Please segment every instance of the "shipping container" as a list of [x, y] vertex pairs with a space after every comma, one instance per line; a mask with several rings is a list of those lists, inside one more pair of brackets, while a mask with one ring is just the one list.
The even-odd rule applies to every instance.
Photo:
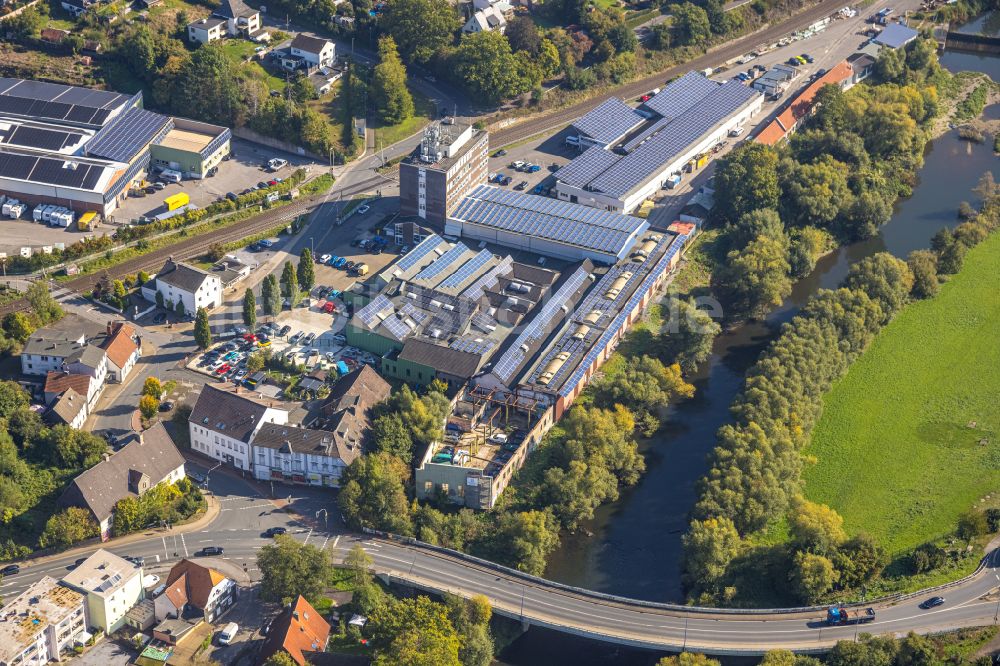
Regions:
[[189, 195], [183, 191], [164, 198], [164, 203], [168, 211], [172, 211], [177, 209], [190, 203]]

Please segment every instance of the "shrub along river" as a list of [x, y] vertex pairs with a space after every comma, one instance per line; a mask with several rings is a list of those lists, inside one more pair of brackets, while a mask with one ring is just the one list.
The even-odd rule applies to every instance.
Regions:
[[[873, 239], [847, 245], [820, 260], [812, 274], [797, 283], [788, 299], [764, 321], [750, 323], [717, 337], [712, 356], [691, 380], [698, 389], [695, 398], [671, 409], [666, 427], [644, 449], [648, 469], [637, 486], [623, 492], [619, 501], [599, 509], [594, 520], [582, 526], [592, 534], [564, 535], [561, 548], [551, 555], [546, 578], [598, 591], [647, 600], [683, 602], [680, 580], [681, 538], [687, 526], [687, 516], [696, 499], [695, 483], [707, 470], [707, 456], [714, 444], [716, 430], [729, 420], [728, 407], [742, 386], [744, 373], [779, 330], [819, 288], [836, 288], [852, 264], [882, 250], [904, 259], [912, 250], [927, 248], [933, 235], [944, 226], [955, 226], [958, 206], [964, 200], [977, 207], [980, 198], [971, 191], [985, 171], [997, 169], [991, 141], [979, 144], [962, 141], [954, 129], [929, 143], [912, 196], [897, 203], [892, 218]], [[570, 663], [581, 665], [655, 663], [657, 657], [646, 651], [625, 649], [533, 627], [504, 651], [501, 663], [524, 666]], [[951, 71], [981, 71], [1000, 81], [1000, 57], [948, 52], [942, 55], [941, 64]], [[996, 117], [1000, 110], [994, 107], [986, 109], [987, 117]]]

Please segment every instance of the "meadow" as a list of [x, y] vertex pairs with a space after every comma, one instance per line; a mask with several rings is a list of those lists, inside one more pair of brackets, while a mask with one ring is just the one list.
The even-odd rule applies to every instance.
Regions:
[[1000, 419], [1000, 234], [995, 234], [969, 253], [963, 270], [943, 285], [938, 297], [908, 305], [825, 397], [824, 413], [805, 452], [816, 460], [804, 473], [806, 497], [833, 506], [843, 516], [848, 533], [869, 532], [896, 556], [922, 543], [946, 537], [954, 531], [959, 514], [973, 507], [997, 506], [1000, 497]]

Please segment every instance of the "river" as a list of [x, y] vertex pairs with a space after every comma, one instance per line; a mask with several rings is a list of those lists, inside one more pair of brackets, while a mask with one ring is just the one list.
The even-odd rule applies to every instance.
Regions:
[[[913, 195], [897, 203], [893, 216], [874, 238], [842, 247], [819, 261], [813, 273], [796, 284], [790, 297], [764, 321], [751, 323], [718, 337], [711, 357], [691, 380], [697, 388], [696, 397], [671, 409], [665, 429], [643, 447], [648, 469], [638, 485], [624, 492], [618, 502], [598, 509], [595, 519], [583, 525], [591, 534], [564, 535], [561, 547], [551, 555], [546, 578], [594, 590], [641, 599], [683, 602], [680, 580], [681, 542], [696, 495], [695, 483], [707, 471], [707, 460], [717, 429], [729, 419], [728, 408], [741, 386], [745, 372], [784, 322], [788, 322], [818, 289], [837, 287], [852, 264], [881, 250], [905, 258], [911, 251], [928, 247], [931, 238], [940, 228], [956, 224], [956, 211], [962, 200], [977, 206], [978, 198], [971, 190], [984, 172], [997, 168], [991, 143], [975, 144], [960, 140], [954, 130], [928, 144]], [[580, 665], [655, 664], [655, 654], [574, 638], [556, 632], [532, 628], [505, 650], [502, 659], [505, 664], [525, 666], [571, 663]], [[951, 71], [980, 70], [1000, 81], [1000, 58], [960, 53], [944, 53], [940, 62]], [[986, 115], [996, 117], [1000, 109], [989, 108]]]

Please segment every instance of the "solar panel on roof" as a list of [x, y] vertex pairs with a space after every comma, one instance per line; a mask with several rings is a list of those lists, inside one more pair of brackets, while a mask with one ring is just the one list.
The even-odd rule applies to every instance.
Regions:
[[410, 327], [397, 317], [393, 316], [390, 316], [383, 320], [382, 324], [390, 333], [393, 337], [400, 341], [402, 341], [411, 331]]
[[424, 268], [416, 275], [414, 276], [413, 280], [428, 280], [438, 275], [449, 268], [450, 266], [469, 250], [464, 244], [457, 243], [442, 255]]
[[392, 307], [391, 303], [385, 295], [381, 294], [357, 312], [359, 318], [364, 324], [370, 328], [376, 323], [378, 319], [377, 315], [386, 309]]
[[583, 187], [597, 176], [619, 160], [621, 156], [598, 146], [593, 146], [575, 158], [556, 172], [557, 180], [572, 186]]
[[414, 267], [422, 259], [439, 244], [444, 240], [436, 234], [432, 234], [427, 237], [407, 254], [401, 258], [397, 265], [402, 271], [407, 271]]
[[511, 270], [513, 263], [511, 256], [507, 256], [496, 266], [486, 273], [481, 276], [462, 293], [464, 297], [476, 300], [482, 296], [485, 289], [492, 288], [498, 281], [499, 276], [506, 274]]
[[595, 140], [605, 143], [610, 143], [644, 121], [642, 116], [618, 98], [609, 98], [573, 123], [573, 126], [583, 134]]
[[707, 78], [701, 74], [693, 71], [666, 85], [661, 92], [655, 95], [644, 105], [663, 117], [675, 118], [705, 99], [707, 95], [717, 88], [720, 84]]
[[439, 288], [450, 288], [457, 287], [470, 278], [493, 258], [492, 252], [484, 249], [471, 259], [467, 261], [456, 271], [447, 277], [439, 284]]
[[399, 312], [404, 315], [409, 317], [419, 324], [426, 320], [429, 315], [415, 306], [411, 303], [407, 302], [400, 308]]
[[172, 122], [168, 117], [139, 108], [132, 108], [119, 116], [100, 130], [91, 140], [86, 147], [87, 153], [116, 161], [129, 162], [149, 144], [163, 128]]

